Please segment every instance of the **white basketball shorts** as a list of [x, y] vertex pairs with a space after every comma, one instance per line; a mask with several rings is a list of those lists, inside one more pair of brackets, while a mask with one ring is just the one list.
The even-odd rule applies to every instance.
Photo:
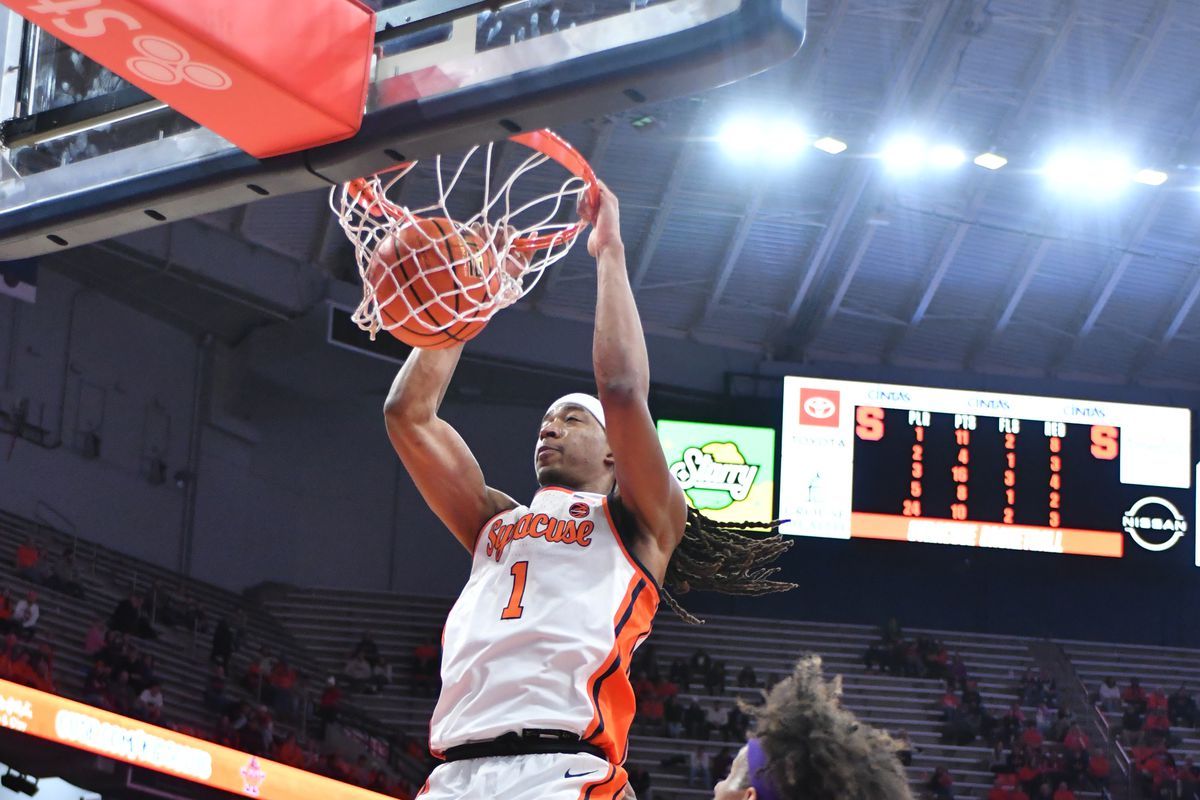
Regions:
[[622, 800], [627, 782], [625, 770], [591, 754], [532, 754], [469, 759], [441, 764], [432, 773], [417, 797], [422, 800]]

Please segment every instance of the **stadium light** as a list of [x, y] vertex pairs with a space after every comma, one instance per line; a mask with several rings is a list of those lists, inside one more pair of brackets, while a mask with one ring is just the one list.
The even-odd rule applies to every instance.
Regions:
[[1166, 182], [1168, 175], [1162, 171], [1146, 168], [1138, 171], [1133, 175], [1133, 180], [1139, 183], [1151, 186], [1158, 186]]
[[973, 162], [976, 165], [992, 171], [997, 170], [1005, 166], [1008, 162], [1007, 158], [992, 152], [987, 152], [976, 156]]
[[737, 158], [760, 158], [765, 155], [777, 159], [790, 159], [795, 157], [808, 145], [808, 137], [803, 127], [797, 121], [785, 118], [770, 120], [739, 117], [728, 121], [719, 130], [717, 140], [728, 154]]
[[947, 144], [938, 144], [929, 149], [926, 154], [926, 160], [931, 166], [942, 169], [950, 169], [957, 168], [965, 162], [966, 158], [965, 153], [958, 147]]
[[881, 154], [885, 167], [891, 172], [901, 174], [909, 174], [916, 171], [925, 161], [927, 147], [924, 140], [914, 135], [902, 135], [893, 138], [887, 142]]
[[1043, 173], [1050, 186], [1056, 190], [1078, 192], [1100, 197], [1111, 196], [1127, 186], [1134, 174], [1127, 159], [1113, 153], [1091, 151], [1080, 149], [1061, 151], [1054, 154], [1047, 160]]
[[831, 155], [836, 155], [845, 151], [848, 147], [846, 143], [833, 137], [826, 136], [820, 138], [812, 143], [815, 148]]

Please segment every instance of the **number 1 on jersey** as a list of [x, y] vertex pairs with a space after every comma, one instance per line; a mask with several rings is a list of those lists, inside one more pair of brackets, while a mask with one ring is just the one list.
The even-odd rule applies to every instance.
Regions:
[[513, 564], [510, 572], [513, 578], [513, 588], [507, 606], [502, 610], [501, 620], [517, 619], [522, 618], [523, 608], [521, 604], [526, 584], [528, 565], [528, 561], [520, 561]]

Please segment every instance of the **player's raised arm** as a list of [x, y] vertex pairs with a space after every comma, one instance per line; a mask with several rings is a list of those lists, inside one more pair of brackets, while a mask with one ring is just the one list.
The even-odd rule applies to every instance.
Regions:
[[601, 183], [598, 209], [581, 204], [580, 215], [594, 226], [588, 242], [588, 250], [597, 260], [598, 283], [593, 362], [599, 396], [607, 421], [607, 434], [614, 460], [617, 488], [621, 503], [632, 513], [644, 535], [637, 545], [642, 561], [661, 582], [672, 553], [683, 535], [687, 509], [681, 487], [670, 473], [648, 408], [649, 362], [642, 326], [628, 278], [623, 244], [620, 235], [618, 202], [614, 194]]
[[438, 411], [461, 354], [462, 345], [442, 350], [414, 349], [395, 378], [384, 407], [385, 421], [390, 441], [429, 507], [469, 551], [473, 550], [479, 530], [490, 517], [517, 504], [509, 496], [486, 486], [481, 469], [467, 445], [455, 429], [438, 416]]

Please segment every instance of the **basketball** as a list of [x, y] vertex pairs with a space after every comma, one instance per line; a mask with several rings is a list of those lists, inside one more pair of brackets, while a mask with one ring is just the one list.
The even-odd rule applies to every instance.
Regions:
[[473, 339], [485, 326], [488, 320], [460, 321], [459, 314], [470, 311], [494, 296], [501, 284], [492, 254], [481, 238], [471, 232], [458, 232], [448, 218], [421, 218], [385, 238], [376, 250], [366, 273], [366, 279], [374, 290], [383, 326], [396, 338], [408, 345], [426, 349], [440, 349]]

